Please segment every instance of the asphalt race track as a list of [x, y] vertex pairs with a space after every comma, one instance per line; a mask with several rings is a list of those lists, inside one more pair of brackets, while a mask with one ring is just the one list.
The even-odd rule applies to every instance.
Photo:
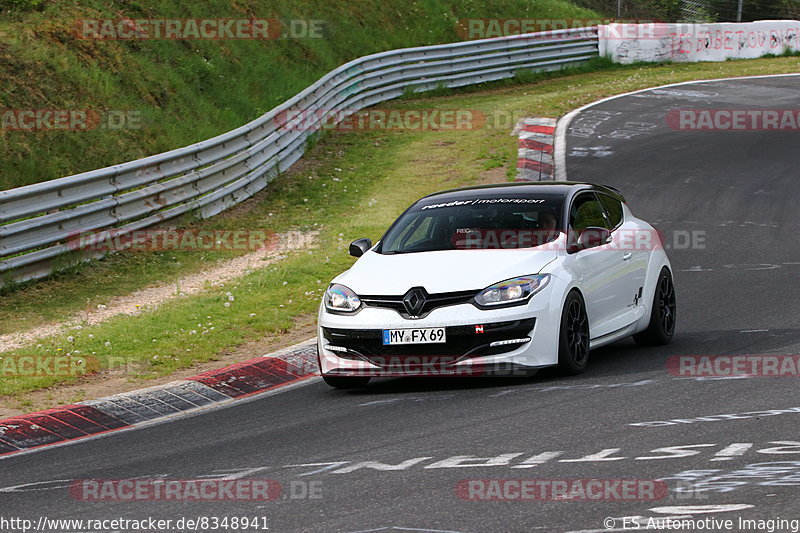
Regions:
[[[644, 525], [649, 516], [731, 519], [734, 527], [709, 531], [742, 531], [738, 519], [800, 519], [800, 400], [797, 380], [790, 377], [703, 379], [677, 377], [666, 370], [668, 358], [676, 355], [800, 354], [800, 203], [800, 138], [798, 132], [678, 131], [667, 125], [665, 116], [672, 109], [800, 109], [800, 76], [710, 82], [650, 91], [605, 102], [578, 114], [567, 132], [567, 169], [570, 180], [610, 184], [625, 193], [634, 212], [657, 226], [670, 250], [678, 293], [678, 333], [671, 346], [639, 349], [630, 339], [593, 352], [588, 372], [568, 379], [546, 370], [531, 378], [492, 380], [427, 378], [379, 381], [358, 392], [334, 391], [320, 381], [194, 416], [0, 460], [0, 507], [5, 517], [97, 519], [262, 516], [270, 531], [348, 532], [367, 531], [511, 532], [632, 531], [632, 515]], [[198, 479], [205, 475], [278, 480], [283, 486], [283, 497], [273, 502], [96, 502], [75, 500], [66, 488], [73, 479]], [[587, 480], [664, 480], [673, 490], [657, 502], [614, 498], [610, 501], [466, 501], [455, 489], [461, 479]]]

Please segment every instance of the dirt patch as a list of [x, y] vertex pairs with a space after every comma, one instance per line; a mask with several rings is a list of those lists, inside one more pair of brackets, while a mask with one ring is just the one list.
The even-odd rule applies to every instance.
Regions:
[[20, 348], [40, 339], [64, 333], [75, 326], [89, 326], [99, 324], [117, 315], [137, 315], [156, 308], [165, 301], [195, 294], [214, 286], [220, 286], [232, 279], [242, 276], [253, 270], [265, 267], [285, 257], [288, 252], [311, 247], [319, 232], [315, 231], [307, 232], [292, 231], [278, 235], [277, 242], [269, 246], [223, 262], [197, 273], [188, 275], [173, 283], [146, 288], [114, 299], [105, 304], [98, 305], [96, 309], [83, 311], [62, 322], [45, 324], [23, 331], [0, 335], [0, 352]]
[[507, 172], [508, 170], [506, 166], [501, 166], [490, 169], [481, 172], [479, 182], [481, 184], [485, 184], [504, 183], [508, 182]]

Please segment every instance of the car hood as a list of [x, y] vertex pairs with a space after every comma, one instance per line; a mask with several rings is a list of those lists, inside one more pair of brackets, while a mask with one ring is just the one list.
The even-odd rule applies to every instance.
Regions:
[[333, 282], [345, 285], [360, 295], [404, 295], [410, 288], [421, 286], [430, 294], [470, 290], [479, 290], [500, 281], [519, 276], [539, 273], [542, 268], [557, 257], [556, 250], [534, 249], [509, 250], [451, 250], [384, 255], [369, 251], [363, 256], [347, 271], [335, 278]]

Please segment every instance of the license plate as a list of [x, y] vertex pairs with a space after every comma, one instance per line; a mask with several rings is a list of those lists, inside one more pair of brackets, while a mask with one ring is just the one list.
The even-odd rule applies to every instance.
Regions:
[[415, 329], [391, 329], [383, 330], [383, 345], [423, 344], [438, 343], [446, 343], [445, 328], [417, 328]]

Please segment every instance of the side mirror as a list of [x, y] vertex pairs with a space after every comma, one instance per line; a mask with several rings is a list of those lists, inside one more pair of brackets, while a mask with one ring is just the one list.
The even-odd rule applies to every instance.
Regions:
[[368, 251], [372, 247], [372, 243], [370, 239], [366, 238], [362, 238], [354, 241], [350, 244], [349, 249], [349, 254], [354, 257], [360, 257]]
[[580, 234], [577, 244], [577, 248], [578, 250], [596, 247], [609, 243], [611, 240], [611, 232], [607, 228], [595, 227], [586, 227]]

